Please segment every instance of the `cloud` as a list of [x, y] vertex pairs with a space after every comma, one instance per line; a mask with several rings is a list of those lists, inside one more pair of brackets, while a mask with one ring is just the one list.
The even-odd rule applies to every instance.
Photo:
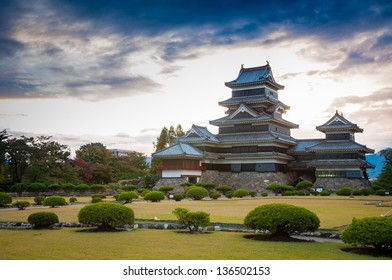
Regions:
[[[335, 108], [340, 108], [349, 105], [359, 105], [361, 109], [373, 109], [377, 110], [383, 108], [390, 108], [392, 105], [392, 88], [383, 88], [367, 96], [347, 96], [341, 97], [334, 99], [329, 109], [328, 110]], [[391, 112], [392, 114], [392, 109]]]
[[[11, 1], [0, 10], [0, 59], [0, 98], [61, 98], [68, 97], [92, 101], [149, 93], [159, 90], [161, 84], [153, 77], [149, 77], [142, 73], [133, 72], [142, 56], [149, 54], [148, 58], [160, 67], [159, 75], [173, 74], [180, 69], [178, 62], [195, 58], [208, 53], [214, 48], [222, 47], [229, 48], [244, 44], [262, 47], [272, 47], [282, 44], [289, 44], [301, 38], [311, 39], [315, 44], [304, 51], [303, 56], [335, 62], [336, 68], [331, 71], [337, 73], [358, 65], [370, 66], [375, 62], [381, 62], [391, 58], [392, 26], [391, 22], [392, 4], [381, 1], [362, 1], [358, 2], [344, 1], [291, 1], [287, 0], [273, 1], [199, 1], [185, 2], [181, 0], [155, 1], [126, 1], [80, 0], [57, 1], [39, 0], [34, 2], [22, 1]], [[360, 40], [371, 33], [371, 40]], [[307, 51], [313, 46], [313, 54]], [[327, 42], [331, 47], [323, 48]]]

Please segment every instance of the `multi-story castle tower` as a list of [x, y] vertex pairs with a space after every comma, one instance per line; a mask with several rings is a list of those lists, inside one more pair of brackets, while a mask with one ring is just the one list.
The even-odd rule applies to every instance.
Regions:
[[277, 83], [274, 78], [269, 63], [263, 66], [248, 68], [242, 66], [236, 79], [224, 84], [231, 89], [231, 97], [218, 104], [226, 109], [224, 117], [210, 121], [211, 125], [217, 126], [219, 130], [218, 134], [213, 134], [204, 127], [193, 125], [191, 129], [172, 146], [157, 152], [152, 156], [163, 159], [161, 184], [178, 184], [186, 180], [193, 182], [200, 181], [231, 185], [235, 187], [243, 187], [257, 191], [263, 191], [266, 185], [273, 183], [284, 183], [289, 184], [304, 178], [314, 181], [322, 187], [330, 188], [331, 182], [322, 178], [329, 178], [329, 174], [334, 174], [336, 178], [357, 179], [366, 179], [366, 168], [370, 167], [364, 158], [365, 154], [373, 151], [355, 142], [354, 133], [363, 131], [338, 114], [325, 124], [316, 128], [326, 134], [326, 139], [310, 139], [296, 140], [291, 135], [291, 130], [299, 126], [284, 119], [283, 115], [290, 107], [279, 100], [278, 91], [285, 87]]

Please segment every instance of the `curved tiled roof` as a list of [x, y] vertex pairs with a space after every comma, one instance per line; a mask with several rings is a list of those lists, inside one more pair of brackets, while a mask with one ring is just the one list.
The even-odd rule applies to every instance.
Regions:
[[247, 68], [241, 67], [240, 71], [236, 79], [232, 81], [224, 83], [228, 88], [233, 88], [252, 85], [266, 84], [265, 83], [269, 84], [277, 89], [282, 89], [285, 87], [277, 83], [274, 78], [272, 72], [272, 71], [270, 66], [268, 62], [266, 65], [257, 67]]
[[184, 143], [178, 142], [180, 143], [178, 143], [167, 148], [161, 150], [153, 154], [153, 157], [196, 157], [200, 158], [203, 157], [203, 152], [191, 145]]

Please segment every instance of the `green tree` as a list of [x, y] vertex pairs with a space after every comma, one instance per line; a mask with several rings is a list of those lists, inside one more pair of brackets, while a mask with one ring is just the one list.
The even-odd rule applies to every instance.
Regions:
[[176, 208], [172, 213], [177, 217], [178, 221], [177, 220], [178, 223], [186, 226], [189, 230], [189, 231], [193, 233], [201, 231], [203, 227], [209, 226], [208, 225], [210, 221], [210, 214], [202, 211], [196, 211], [192, 212], [187, 209], [183, 208]]
[[27, 170], [29, 166], [29, 161], [31, 154], [31, 146], [34, 138], [28, 138], [23, 136], [18, 139], [16, 138], [8, 139], [6, 143], [6, 160], [9, 165], [9, 170], [11, 174], [12, 180], [12, 184], [20, 183], [25, 175]]
[[5, 164], [6, 159], [7, 141], [10, 135], [9, 136], [6, 130], [2, 130], [1, 132], [0, 130], [0, 181], [3, 181], [6, 177], [6, 170], [7, 168]]
[[387, 190], [392, 191], [392, 149], [385, 149], [380, 152], [385, 158], [385, 162], [382, 171], [379, 175], [375, 184], [380, 188]]

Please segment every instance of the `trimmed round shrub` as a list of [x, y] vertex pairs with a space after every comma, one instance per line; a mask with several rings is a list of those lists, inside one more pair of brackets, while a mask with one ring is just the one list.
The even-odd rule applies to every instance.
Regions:
[[102, 194], [94, 194], [90, 197], [95, 198], [101, 198], [102, 199], [106, 198], [106, 195]]
[[320, 193], [320, 196], [330, 196], [331, 194], [329, 190], [324, 189], [324, 191], [323, 189]]
[[213, 199], [217, 199], [222, 196], [221, 195], [221, 194], [217, 192], [213, 192], [209, 194], [209, 197]]
[[132, 184], [127, 184], [129, 185], [125, 185], [121, 186], [121, 189], [125, 191], [135, 191], [137, 187], [136, 186]]
[[225, 197], [230, 199], [231, 198], [233, 197], [234, 193], [233, 191], [229, 191], [225, 192]]
[[[63, 188], [62, 187], [59, 183], [53, 183], [55, 184], [51, 184], [48, 188], [50, 191], [55, 192], [59, 191]], [[35, 184], [37, 187], [34, 187], [39, 191], [41, 191], [43, 186], [45, 185], [41, 183], [35, 183], [31, 184], [31, 186], [32, 189]]]
[[210, 221], [210, 214], [202, 211], [196, 211], [192, 212], [187, 209], [183, 208], [176, 208], [172, 213], [176, 216], [178, 220], [177, 222], [180, 224], [184, 225], [192, 232], [197, 232], [202, 230], [202, 227], [207, 227]]
[[173, 199], [176, 201], [182, 201], [180, 200], [184, 199], [184, 195], [179, 193], [173, 195]]
[[85, 191], [89, 190], [89, 186], [86, 184], [77, 184], [79, 185], [75, 186], [75, 189], [79, 191], [85, 192]]
[[29, 186], [27, 184], [23, 183], [18, 183], [14, 184], [11, 188], [12, 193], [13, 192], [17, 192], [19, 195], [23, 192], [28, 190]]
[[34, 202], [37, 204], [35, 205], [42, 205], [43, 202], [45, 198], [44, 196], [37, 196], [34, 198]]
[[49, 228], [54, 224], [59, 222], [58, 216], [54, 213], [50, 212], [38, 212], [32, 214], [28, 216], [28, 222], [33, 225], [34, 230], [35, 229]]
[[10, 195], [6, 193], [0, 192], [0, 207], [4, 207], [5, 205], [10, 204], [12, 203], [12, 199], [11, 195]]
[[174, 189], [173, 186], [161, 186], [158, 190], [162, 192], [167, 193], [173, 190]]
[[220, 191], [223, 195], [226, 195], [226, 192], [231, 191], [232, 191], [232, 187], [227, 185], [221, 185], [215, 188], [216, 191]]
[[340, 189], [336, 191], [336, 194], [340, 196], [348, 196], [352, 193], [352, 189], [348, 187], [344, 187], [340, 188]]
[[[46, 187], [48, 186], [44, 183], [35, 182], [30, 185], [30, 191], [37, 192], [41, 192], [46, 191], [48, 187]], [[59, 187], [60, 189], [60, 186], [57, 182], [57, 184]]]
[[357, 246], [370, 246], [374, 247], [376, 251], [388, 250], [392, 249], [392, 219], [387, 217], [368, 217], [366, 218], [358, 219], [354, 218], [351, 225], [343, 232], [342, 238], [343, 242]]
[[64, 198], [65, 197], [57, 196], [50, 196], [46, 198], [45, 198], [43, 202], [43, 205], [46, 206], [51, 206], [49, 207], [53, 208], [57, 206], [63, 206], [67, 204]]
[[305, 190], [310, 188], [313, 187], [313, 183], [312, 182], [307, 180], [303, 180], [303, 181], [298, 182], [296, 186], [296, 189], [299, 190]]
[[299, 232], [314, 231], [319, 228], [320, 221], [316, 214], [305, 208], [287, 204], [281, 204], [275, 203], [273, 204], [268, 204], [257, 207], [248, 213], [244, 220], [244, 225], [250, 229], [267, 231], [274, 236], [288, 236], [295, 232]]
[[269, 190], [273, 191], [275, 194], [276, 195], [281, 194], [287, 191], [293, 191], [296, 189], [292, 186], [291, 186], [284, 184], [280, 184], [274, 183], [267, 186], [266, 189]]
[[18, 208], [20, 210], [25, 210], [27, 206], [28, 207], [30, 204], [30, 202], [26, 201], [17, 201], [11, 205], [13, 205], [13, 206]]
[[75, 197], [70, 197], [69, 200], [70, 203], [74, 203], [77, 202], [77, 198]]
[[254, 191], [250, 191], [249, 194], [251, 197], [256, 197], [257, 193]]
[[375, 193], [376, 195], [385, 196], [385, 194], [386, 190], [384, 189], [378, 189]]
[[95, 203], [102, 202], [102, 198], [98, 197], [93, 197], [91, 201], [91, 203]]
[[200, 200], [204, 198], [209, 196], [208, 190], [205, 189], [205, 188], [197, 186], [193, 186], [195, 187], [189, 187], [189, 188], [186, 192], [186, 194], [185, 194], [187, 198], [191, 198], [195, 200]]
[[261, 195], [263, 197], [267, 197], [268, 195], [268, 193], [266, 192], [262, 192]]
[[209, 191], [213, 190], [216, 186], [216, 184], [211, 182], [200, 182], [195, 184], [197, 185], [195, 186], [199, 186], [203, 187]]
[[129, 203], [131, 203], [133, 199], [137, 199], [139, 196], [134, 191], [130, 191], [128, 192], [124, 192], [118, 195], [117, 200], [120, 201], [124, 201], [124, 204]]
[[241, 198], [249, 195], [249, 191], [245, 189], [238, 189], [234, 191], [233, 196], [236, 197]]
[[139, 194], [143, 194], [141, 193], [148, 191], [152, 191], [150, 189], [144, 188], [141, 188], [137, 189], [137, 191]]
[[149, 191], [144, 197], [145, 200], [153, 202], [159, 202], [164, 199], [165, 199], [165, 194], [159, 191]]
[[148, 189], [144, 189], [144, 191], [140, 193], [140, 196], [144, 198], [146, 194], [147, 194], [152, 191]]
[[369, 196], [371, 193], [372, 192], [371, 189], [367, 188], [362, 188], [359, 190], [361, 195], [365, 196]]
[[104, 229], [110, 229], [121, 226], [126, 225], [132, 225], [134, 222], [134, 211], [130, 208], [123, 205], [117, 203], [107, 202], [98, 202], [100, 203], [90, 204], [85, 206], [79, 211], [78, 216], [78, 221], [81, 223], [98, 227]]
[[361, 195], [360, 190], [353, 190], [352, 193], [352, 195], [356, 196], [360, 196]]

